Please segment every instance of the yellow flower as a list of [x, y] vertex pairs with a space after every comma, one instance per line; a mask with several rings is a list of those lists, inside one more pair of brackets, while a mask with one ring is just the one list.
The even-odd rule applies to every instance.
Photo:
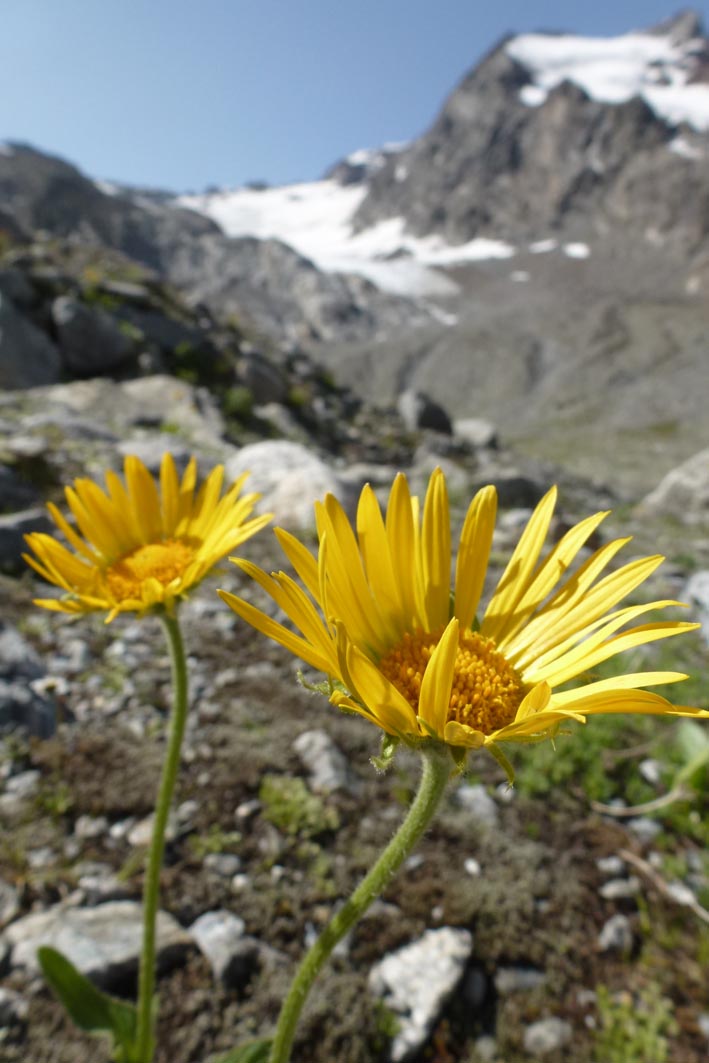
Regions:
[[47, 581], [65, 589], [65, 598], [37, 599], [34, 603], [45, 608], [74, 614], [106, 610], [108, 622], [121, 612], [143, 612], [158, 608], [171, 613], [175, 603], [202, 580], [218, 560], [268, 523], [270, 515], [248, 519], [259, 496], [254, 494], [240, 495], [245, 476], [236, 481], [220, 499], [224, 473], [223, 465], [215, 467], [195, 494], [197, 469], [195, 458], [190, 460], [180, 482], [170, 453], [163, 455], [158, 485], [140, 459], [129, 455], [124, 462], [125, 484], [115, 472], [106, 472], [106, 492], [91, 479], [78, 479], [64, 492], [78, 532], [52, 503], [47, 508], [73, 552], [49, 534], [31, 533], [25, 539], [36, 556], [24, 555], [26, 561]]
[[221, 597], [241, 617], [331, 679], [331, 703], [364, 716], [389, 734], [414, 742], [433, 737], [459, 749], [487, 746], [497, 755], [500, 741], [533, 741], [553, 735], [561, 723], [603, 713], [709, 716], [709, 712], [684, 706], [675, 707], [661, 696], [638, 688], [686, 679], [678, 672], [639, 672], [560, 689], [620, 652], [695, 628], [699, 625], [669, 620], [626, 626], [649, 611], [681, 604], [666, 600], [615, 608], [621, 600], [643, 583], [664, 559], [658, 556], [644, 558], [602, 575], [628, 538], [608, 542], [569, 573], [570, 565], [607, 513], [598, 513], [575, 525], [541, 558], [556, 499], [556, 489], [550, 490], [536, 507], [478, 624], [476, 618], [484, 586], [496, 517], [496, 492], [492, 486], [481, 489], [470, 504], [462, 529], [451, 591], [451, 540], [448, 499], [444, 475], [437, 469], [430, 478], [422, 515], [402, 473], [394, 481], [384, 519], [372, 488], [365, 486], [359, 500], [355, 531], [339, 503], [330, 494], [316, 508], [319, 548], [317, 559], [291, 534], [276, 528], [279, 543], [305, 588], [282, 571], [270, 576], [244, 559], [235, 562], [266, 591], [300, 631], [296, 633], [234, 595], [220, 590]]

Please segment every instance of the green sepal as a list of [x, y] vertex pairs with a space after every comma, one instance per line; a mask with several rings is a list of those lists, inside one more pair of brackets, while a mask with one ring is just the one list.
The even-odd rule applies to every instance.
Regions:
[[340, 681], [330, 677], [319, 682], [311, 682], [306, 679], [302, 671], [299, 670], [296, 674], [298, 684], [308, 691], [321, 694], [329, 698], [335, 690], [339, 691], [349, 696], [348, 690]]
[[45, 946], [38, 949], [37, 957], [45, 979], [74, 1022], [80, 1029], [97, 1034], [110, 1034], [114, 1043], [114, 1058], [117, 1063], [139, 1063], [136, 1053], [137, 1011], [134, 1005], [109, 995], [99, 989], [56, 949]]
[[490, 753], [505, 772], [509, 786], [513, 786], [515, 775], [514, 769], [511, 763], [496, 743], [489, 742], [485, 747]]
[[385, 733], [382, 737], [380, 755], [371, 757], [370, 762], [378, 772], [385, 773], [391, 765], [397, 749], [400, 742], [399, 738]]
[[448, 746], [450, 753], [455, 765], [457, 773], [460, 774], [464, 773], [468, 754], [470, 751], [466, 746]]
[[232, 1050], [225, 1055], [217, 1058], [216, 1063], [268, 1063], [272, 1043], [272, 1039], [262, 1039], [249, 1042]]

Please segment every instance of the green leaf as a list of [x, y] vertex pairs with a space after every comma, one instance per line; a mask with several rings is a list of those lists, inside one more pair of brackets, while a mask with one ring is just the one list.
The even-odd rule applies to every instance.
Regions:
[[137, 1027], [137, 1013], [134, 1005], [113, 997], [100, 990], [57, 950], [47, 946], [38, 948], [37, 957], [46, 981], [64, 1006], [74, 1022], [79, 1028], [92, 1033], [110, 1033], [119, 1052], [116, 1057], [119, 1063], [133, 1063], [132, 1051], [135, 1043]]
[[249, 1042], [232, 1050], [228, 1054], [219, 1057], [217, 1063], [268, 1063], [269, 1056], [272, 1044], [272, 1039], [262, 1039]]

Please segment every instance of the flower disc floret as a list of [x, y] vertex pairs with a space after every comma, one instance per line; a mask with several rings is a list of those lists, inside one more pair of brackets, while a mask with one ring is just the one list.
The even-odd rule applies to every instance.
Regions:
[[[474, 632], [461, 633], [454, 664], [450, 697], [446, 722], [452, 721], [487, 735], [513, 722], [526, 690], [517, 672], [496, 649], [494, 641]], [[426, 668], [442, 634], [439, 630], [436, 634], [425, 632], [407, 633], [400, 644], [393, 648], [378, 664], [381, 672], [407, 700], [418, 716], [421, 688]]]

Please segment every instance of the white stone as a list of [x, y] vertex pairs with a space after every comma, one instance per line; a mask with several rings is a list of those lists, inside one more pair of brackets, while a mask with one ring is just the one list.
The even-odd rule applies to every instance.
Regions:
[[619, 913], [607, 920], [600, 932], [598, 938], [598, 946], [601, 951], [615, 951], [628, 954], [633, 945], [633, 935], [630, 922], [624, 914]]
[[549, 1017], [533, 1023], [526, 1028], [524, 1035], [524, 1048], [527, 1053], [536, 1057], [546, 1055], [563, 1047], [572, 1040], [573, 1030], [569, 1022], [555, 1017]]
[[281, 440], [252, 443], [240, 449], [226, 464], [227, 478], [232, 480], [247, 472], [246, 491], [262, 494], [256, 510], [274, 513], [274, 524], [292, 529], [309, 529], [315, 526], [313, 503], [329, 493], [342, 497], [345, 490], [344, 485], [331, 468], [309, 449], [300, 444]]
[[489, 794], [485, 786], [481, 784], [463, 784], [456, 789], [453, 796], [455, 803], [469, 814], [475, 825], [487, 829], [493, 829], [499, 827], [499, 812], [496, 802]]
[[294, 740], [293, 747], [310, 776], [310, 785], [313, 790], [325, 793], [351, 788], [347, 760], [327, 733], [323, 729], [304, 731]]
[[370, 989], [374, 995], [383, 999], [385, 1004], [399, 1017], [400, 1027], [391, 1045], [391, 1060], [395, 1063], [406, 1060], [424, 1044], [444, 1006], [459, 984], [472, 951], [473, 943], [472, 933], [464, 929], [445, 927], [426, 931], [420, 939], [388, 955], [371, 969], [369, 980]]
[[[44, 912], [31, 913], [9, 925], [4, 932], [4, 938], [12, 949], [11, 966], [26, 969], [32, 976], [40, 972], [36, 952], [40, 946], [50, 946], [60, 951], [85, 975], [102, 984], [107, 984], [133, 974], [137, 969], [143, 930], [142, 905], [133, 901], [111, 901], [93, 908], [74, 908], [58, 905]], [[189, 948], [191, 940], [172, 916], [161, 910], [157, 920], [157, 941], [158, 961], [166, 963]]]
[[610, 900], [628, 899], [636, 897], [641, 889], [641, 884], [639, 880], [636, 876], [631, 876], [626, 879], [614, 879], [610, 880], [603, 885], [599, 891], [601, 896], [605, 899]]
[[245, 923], [241, 918], [226, 910], [216, 910], [202, 914], [189, 929], [200, 950], [208, 960], [216, 979], [228, 986], [238, 984], [242, 979], [245, 963], [254, 965], [254, 948], [253, 941], [249, 941], [249, 947], [244, 950]]

